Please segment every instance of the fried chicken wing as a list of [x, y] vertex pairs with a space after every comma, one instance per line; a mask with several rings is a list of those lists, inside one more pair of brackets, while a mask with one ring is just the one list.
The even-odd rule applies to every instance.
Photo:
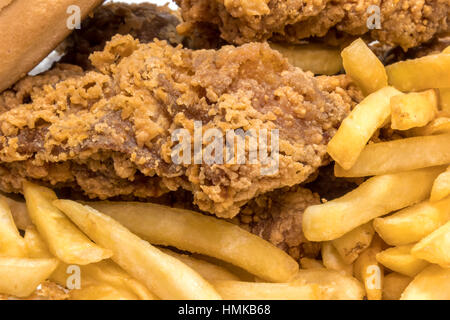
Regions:
[[[90, 197], [104, 199], [117, 196], [154, 197], [182, 188], [193, 193], [195, 203], [202, 210], [227, 218], [235, 216], [243, 205], [256, 196], [276, 189], [301, 183], [326, 161], [326, 145], [344, 118], [361, 97], [360, 93], [346, 76], [316, 78], [290, 65], [281, 55], [266, 44], [254, 43], [238, 47], [226, 46], [219, 50], [204, 50], [194, 51], [168, 45], [164, 40], [144, 45], [130, 36], [118, 35], [101, 51], [90, 56], [95, 70], [82, 73], [78, 67], [59, 67], [42, 76], [26, 78], [0, 97], [0, 154], [0, 188], [6, 192], [20, 192], [25, 178], [57, 188], [66, 187], [82, 191]], [[262, 163], [225, 164], [204, 162], [200, 164], [176, 163], [172, 160], [172, 150], [176, 145], [171, 134], [183, 128], [194, 137], [194, 121], [201, 121], [204, 133], [207, 129], [234, 130], [279, 130], [279, 160], [276, 172], [266, 175], [261, 175]], [[208, 143], [202, 140], [200, 147], [205, 153]], [[245, 143], [245, 155], [248, 160], [249, 143]]]
[[[210, 28], [214, 26], [220, 30], [221, 37], [230, 43], [241, 44], [254, 41], [262, 41], [269, 40], [292, 43], [298, 43], [303, 39], [314, 37], [326, 37], [337, 32], [345, 35], [358, 36], [368, 34], [374, 39], [389, 45], [400, 46], [405, 50], [430, 40], [437, 34], [447, 32], [449, 28], [450, 2], [446, 0], [366, 0], [362, 1], [350, 0], [261, 0], [255, 1], [233, 0], [176, 0], [182, 10], [182, 15], [185, 22], [177, 28], [182, 34], [197, 33], [206, 25]], [[368, 10], [375, 5], [380, 9], [381, 29], [368, 30], [367, 20], [373, 15], [374, 11]]]

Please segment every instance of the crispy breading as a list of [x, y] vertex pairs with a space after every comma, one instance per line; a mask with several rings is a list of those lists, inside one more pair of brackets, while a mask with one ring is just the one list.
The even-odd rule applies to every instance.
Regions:
[[[446, 0], [332, 0], [262, 0], [254, 2], [259, 4], [259, 10], [249, 7], [244, 0], [176, 0], [182, 10], [182, 15], [185, 23], [179, 26], [179, 31], [184, 34], [198, 32], [206, 22], [210, 28], [214, 24], [220, 31], [221, 37], [230, 43], [241, 44], [254, 41], [272, 40], [293, 43], [312, 37], [324, 37], [335, 31], [349, 35], [358, 36], [369, 34], [374, 39], [390, 45], [400, 46], [405, 50], [430, 40], [437, 34], [449, 31], [449, 24], [450, 2]], [[379, 6], [381, 15], [381, 29], [369, 30], [367, 26], [368, 19], [374, 12], [367, 9], [374, 5]]]
[[[358, 92], [346, 76], [317, 78], [290, 65], [281, 55], [266, 44], [254, 43], [238, 47], [226, 46], [219, 50], [205, 50], [193, 51], [179, 47], [175, 48], [162, 41], [142, 45], [130, 36], [115, 36], [102, 52], [94, 53], [91, 57], [95, 70], [71, 77], [61, 76], [62, 81], [45, 86], [31, 94], [29, 101], [21, 101], [17, 104], [8, 103], [7, 111], [0, 114], [0, 188], [6, 192], [21, 192], [23, 179], [28, 179], [57, 188], [68, 186], [85, 192], [89, 197], [104, 199], [117, 196], [130, 195], [142, 198], [155, 197], [180, 188], [191, 191], [196, 205], [202, 210], [227, 218], [235, 216], [243, 205], [256, 196], [282, 187], [296, 185], [305, 180], [327, 160], [326, 145], [357, 100]], [[279, 130], [279, 170], [270, 175], [261, 175], [262, 162], [255, 164], [175, 164], [171, 157], [172, 148], [176, 145], [171, 136], [176, 129], [187, 129], [193, 138], [193, 121], [202, 121], [203, 132], [211, 128], [226, 130]], [[15, 92], [8, 91], [2, 96], [14, 96]], [[246, 160], [250, 148], [246, 143]], [[203, 150], [209, 142], [203, 141]], [[39, 83], [48, 76], [38, 78]], [[22, 81], [33, 81], [33, 77]]]

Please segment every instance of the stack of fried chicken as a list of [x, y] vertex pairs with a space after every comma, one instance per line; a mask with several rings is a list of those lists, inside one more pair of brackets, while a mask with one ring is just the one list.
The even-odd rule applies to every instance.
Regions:
[[[0, 190], [10, 193], [21, 193], [24, 180], [33, 181], [63, 192], [70, 190], [72, 196], [96, 199], [137, 199], [194, 209], [233, 221], [283, 249], [296, 259], [318, 256], [319, 246], [306, 240], [302, 233], [302, 214], [307, 206], [335, 198], [356, 186], [358, 182], [334, 178], [325, 149], [341, 122], [362, 98], [361, 92], [346, 75], [320, 76], [293, 66], [278, 52], [272, 49], [265, 41], [288, 43], [320, 42], [339, 45], [361, 35], [368, 41], [377, 40], [383, 50], [382, 54], [392, 60], [392, 55], [418, 55], [449, 32], [450, 1], [446, 0], [368, 0], [364, 1], [332, 0], [177, 0], [180, 12], [150, 4], [130, 5], [118, 3], [101, 5], [59, 48], [65, 54], [62, 61], [43, 74], [24, 78], [0, 95]], [[179, 129], [185, 129], [194, 134], [194, 121], [202, 121], [203, 129], [218, 128], [224, 130], [279, 129], [279, 169], [272, 175], [262, 175], [258, 164], [177, 164], [172, 161], [172, 133]], [[380, 6], [382, 29], [369, 30], [366, 23], [369, 6]]]

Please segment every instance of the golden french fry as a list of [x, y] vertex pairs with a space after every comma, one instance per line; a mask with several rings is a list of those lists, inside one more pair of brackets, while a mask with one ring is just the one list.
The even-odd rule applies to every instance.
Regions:
[[419, 128], [415, 128], [408, 131], [407, 132], [409, 136], [421, 136], [436, 135], [441, 134], [450, 133], [450, 117], [438, 117], [429, 124], [427, 126]]
[[51, 253], [65, 263], [83, 265], [100, 261], [108, 258], [112, 255], [111, 251], [100, 247], [91, 241], [58, 209], [52, 205], [52, 201], [57, 199], [56, 195], [52, 190], [26, 182], [24, 185], [24, 193], [29, 213], [32, 220], [44, 240], [48, 246]]
[[450, 268], [450, 221], [444, 225], [439, 228], [416, 244], [412, 249], [411, 253], [415, 257], [426, 260], [426, 261], [437, 264], [445, 268]]
[[57, 267], [58, 263], [57, 259], [39, 259], [17, 258], [12, 258], [0, 257], [0, 293], [20, 297], [26, 297], [33, 293], [39, 284], [47, 279], [55, 269]]
[[178, 260], [164, 253], [132, 233], [126, 228], [113, 219], [88, 206], [69, 200], [54, 200], [54, 205], [61, 210], [85, 233], [97, 243], [109, 249], [114, 253], [112, 258], [115, 262], [132, 276], [144, 284], [161, 299], [222, 299], [210, 284], [193, 270]]
[[286, 282], [298, 272], [298, 264], [286, 253], [263, 239], [246, 231], [239, 227], [225, 221], [188, 210], [177, 209], [149, 203], [125, 202], [94, 202], [88, 204], [118, 221], [137, 235], [153, 244], [174, 247], [178, 249], [214, 257], [240, 267], [253, 274], [267, 281], [280, 282]]
[[413, 281], [410, 283], [401, 296], [401, 300], [450, 300], [450, 269], [442, 268], [436, 265], [430, 265], [415, 277]]
[[328, 269], [337, 271], [349, 276], [353, 274], [353, 264], [348, 264], [344, 261], [335, 248], [330, 242], [323, 242], [322, 245], [322, 251], [321, 249], [323, 264]]
[[384, 241], [390, 245], [396, 246], [401, 245], [405, 245], [417, 242], [450, 220], [450, 198], [448, 198], [437, 202], [431, 203], [428, 201], [423, 202], [411, 207], [406, 208], [394, 214], [387, 217], [375, 219], [373, 223], [375, 229]]
[[413, 247], [413, 245], [406, 245], [404, 246], [392, 247], [377, 254], [376, 257], [377, 261], [386, 267], [391, 270], [407, 276], [413, 277], [419, 273], [430, 264], [424, 260], [417, 258], [411, 254], [411, 250]]
[[414, 279], [399, 273], [393, 272], [384, 277], [383, 290], [383, 300], [399, 300], [402, 293], [410, 283]]
[[440, 98], [440, 106], [441, 110], [446, 112], [450, 112], [450, 88], [441, 88], [440, 90], [439, 88]]
[[397, 96], [391, 98], [391, 128], [398, 130], [407, 130], [416, 127], [422, 127], [426, 125], [436, 117], [438, 110], [438, 97], [435, 90], [432, 89], [421, 92], [414, 92]]
[[[73, 288], [69, 294], [71, 300], [89, 299], [100, 300], [118, 299], [123, 300], [154, 300], [158, 298], [149, 291], [147, 287], [130, 276], [122, 269], [111, 260], [104, 260], [97, 263], [81, 266], [76, 266], [79, 270], [79, 288]], [[68, 283], [74, 286], [77, 284], [71, 283], [71, 279], [76, 271], [66, 264], [60, 264], [50, 278], [63, 287], [68, 287]], [[97, 294], [93, 288], [98, 288]]]
[[371, 222], [370, 222], [356, 228], [337, 239], [330, 241], [345, 262], [349, 264], [353, 263], [358, 257], [361, 252], [368, 248], [371, 242], [375, 232]]
[[370, 144], [362, 151], [359, 158], [352, 168], [346, 170], [337, 163], [335, 167], [335, 175], [338, 177], [361, 177], [386, 174], [406, 171], [435, 166], [445, 165], [450, 163], [450, 134], [437, 135], [420, 137], [414, 137], [378, 143]]
[[17, 257], [26, 257], [26, 252], [25, 243], [23, 239], [20, 235], [13, 220], [11, 212], [7, 202], [2, 198], [0, 198], [0, 256]]
[[213, 282], [215, 288], [225, 300], [318, 300], [325, 299], [325, 291], [315, 284], [289, 283], [256, 283], [250, 282], [230, 281], [224, 280]]
[[300, 68], [305, 71], [310, 71], [315, 74], [326, 75], [333, 75], [338, 73], [342, 70], [343, 66], [339, 48], [318, 44], [290, 45], [285, 44], [271, 43], [271, 48], [278, 51], [293, 65]]
[[362, 39], [359, 38], [343, 50], [341, 54], [343, 59], [343, 65], [347, 75], [349, 75], [362, 90], [365, 95], [368, 95], [388, 85], [388, 77], [384, 66], [382, 63]]
[[300, 259], [300, 264], [302, 269], [317, 269], [324, 268], [324, 266], [322, 262], [318, 260], [310, 258], [305, 257]]
[[363, 300], [365, 293], [362, 283], [353, 277], [345, 275], [337, 271], [321, 268], [323, 269], [318, 269], [300, 270], [293, 280], [294, 283], [318, 284], [322, 289], [325, 289], [325, 299], [330, 300]]
[[450, 68], [450, 54], [443, 53], [441, 54], [434, 54], [411, 60], [401, 61], [393, 64], [386, 67], [386, 71], [388, 76], [389, 84], [402, 91], [418, 91], [435, 88], [450, 88], [450, 79], [448, 71]]
[[342, 236], [348, 232], [370, 221], [375, 218], [414, 204], [423, 200], [429, 196], [434, 179], [444, 170], [442, 167], [435, 167], [412, 171], [374, 177], [366, 181], [354, 190], [340, 198], [318, 205], [311, 206], [306, 209], [303, 216], [303, 230], [307, 239], [311, 241], [327, 241], [336, 239]]
[[30, 226], [26, 228], [24, 240], [25, 240], [25, 244], [27, 251], [27, 256], [30, 258], [51, 258], [53, 257], [44, 241], [39, 234], [34, 226]]
[[449, 46], [443, 50], [442, 53], [445, 53], [450, 54], [450, 46]]
[[377, 255], [381, 250], [382, 243], [380, 238], [376, 237], [375, 236], [369, 248], [362, 252], [357, 259], [354, 264], [354, 273], [355, 277], [363, 283], [365, 288], [366, 294], [368, 300], [381, 300], [382, 298], [384, 271], [382, 267], [378, 262], [376, 258]]
[[357, 162], [358, 158], [368, 142], [375, 132], [384, 124], [391, 114], [390, 102], [391, 98], [402, 93], [394, 88], [390, 87], [386, 87], [373, 93], [367, 97], [353, 109], [349, 116], [345, 118], [335, 135], [328, 144], [327, 151], [334, 160], [344, 168], [349, 169]]
[[0, 194], [0, 198], [5, 200], [8, 204], [10, 208], [14, 221], [17, 227], [21, 230], [25, 230], [27, 227], [32, 225], [32, 223], [27, 210], [26, 205], [24, 201], [17, 201], [9, 197]]
[[433, 202], [441, 200], [449, 196], [450, 194], [450, 167], [448, 167], [446, 171], [446, 172], [440, 174], [436, 179], [433, 185], [430, 197], [430, 201]]
[[181, 261], [201, 275], [204, 278], [209, 281], [228, 280], [238, 281], [241, 279], [226, 269], [222, 267], [203, 260], [197, 259], [189, 255], [177, 253], [171, 250], [165, 249], [160, 248], [163, 252]]

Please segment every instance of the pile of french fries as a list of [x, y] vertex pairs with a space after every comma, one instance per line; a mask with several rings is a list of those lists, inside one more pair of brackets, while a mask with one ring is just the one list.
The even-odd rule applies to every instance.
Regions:
[[[283, 251], [264, 240], [227, 221], [195, 212], [142, 202], [77, 202], [58, 198], [52, 190], [28, 182], [24, 184], [25, 204], [0, 195], [0, 294], [15, 298], [29, 298], [40, 285], [49, 281], [55, 283], [73, 300], [98, 299], [140, 299], [145, 300], [168, 299], [356, 299], [450, 299], [450, 48], [439, 54], [397, 63], [385, 68], [362, 40], [358, 40], [342, 51], [342, 65], [366, 96], [344, 121], [328, 147], [328, 153], [336, 161], [335, 174], [340, 177], [368, 177], [359, 187], [340, 198], [307, 208], [303, 216], [304, 235], [310, 240], [322, 243], [321, 259], [301, 258], [300, 265]], [[401, 133], [404, 138], [385, 142], [373, 142], [378, 130], [387, 127]]]
[[[344, 274], [353, 275], [363, 283], [367, 299], [450, 299], [450, 47], [441, 53], [396, 63], [385, 68], [362, 40], [357, 40], [342, 52], [343, 64], [346, 71], [362, 89], [366, 97], [343, 122], [337, 133], [328, 145], [328, 152], [335, 161], [335, 175], [339, 177], [363, 177], [367, 179], [354, 190], [340, 198], [307, 208], [302, 219], [306, 238], [312, 241], [322, 241], [322, 263], [326, 268], [337, 270]], [[382, 142], [373, 142], [378, 130], [388, 127], [405, 138]]]

